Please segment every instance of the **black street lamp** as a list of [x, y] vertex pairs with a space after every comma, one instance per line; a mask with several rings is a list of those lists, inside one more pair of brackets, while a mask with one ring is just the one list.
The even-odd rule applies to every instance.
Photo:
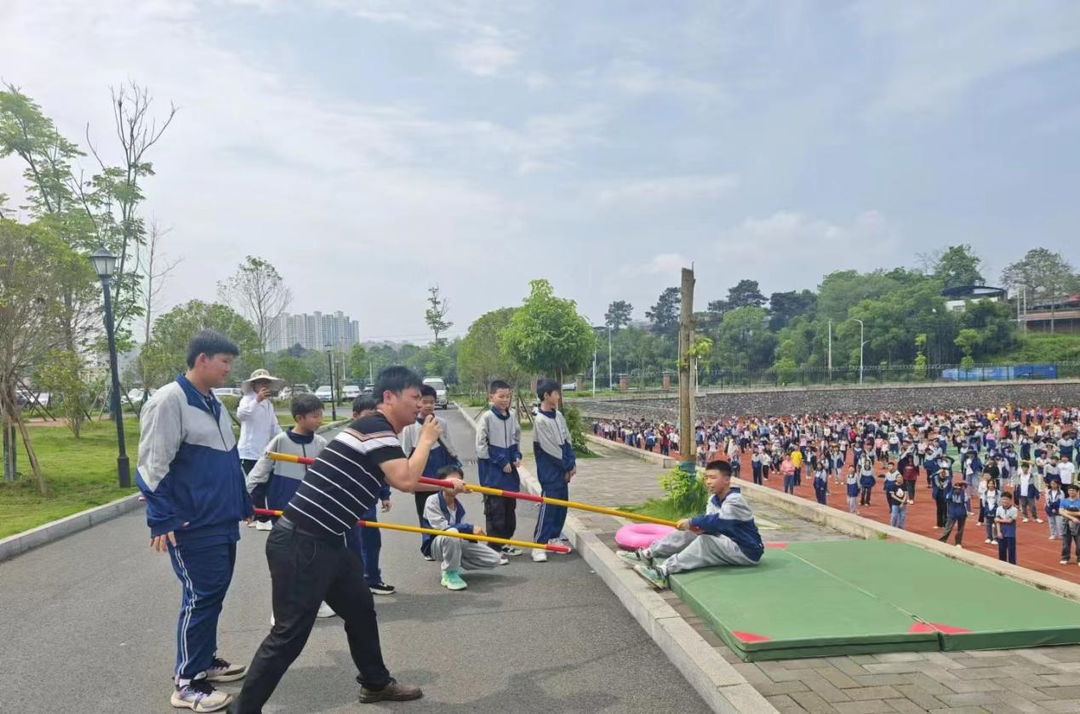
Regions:
[[115, 337], [110, 291], [111, 281], [116, 269], [117, 257], [103, 246], [93, 253], [90, 258], [94, 269], [101, 281], [104, 295], [105, 320], [108, 342], [111, 377], [110, 409], [117, 429], [118, 453], [117, 465], [119, 484], [121, 488], [129, 488], [131, 484], [129, 462], [126, 453], [124, 431], [122, 417]]
[[328, 344], [325, 345], [328, 362], [330, 383], [332, 403], [332, 420], [337, 421], [336, 410], [337, 393], [335, 387], [334, 372], [332, 356], [332, 345]]

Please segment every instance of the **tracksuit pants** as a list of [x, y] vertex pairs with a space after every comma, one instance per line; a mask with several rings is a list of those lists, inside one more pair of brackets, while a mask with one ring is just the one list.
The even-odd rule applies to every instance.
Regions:
[[[513, 539], [516, 529], [516, 510], [517, 500], [512, 498], [485, 494], [483, 500], [486, 530], [490, 536], [509, 539]], [[496, 551], [502, 549], [501, 545], [494, 543], [488, 543], [483, 546]]]
[[728, 537], [723, 535], [696, 534], [688, 531], [674, 531], [664, 536], [647, 549], [650, 556], [655, 559], [665, 559], [659, 568], [665, 575], [719, 565], [757, 565], [754, 561], [745, 556], [737, 544]]
[[[355, 526], [346, 533], [346, 539], [347, 547], [355, 553], [362, 561], [365, 582], [370, 586], [382, 583], [380, 564], [381, 544], [380, 528]], [[362, 514], [361, 519], [367, 521], [377, 521], [377, 510], [375, 505]]]
[[352, 659], [359, 672], [358, 681], [365, 687], [379, 691], [392, 681], [382, 657], [377, 620], [371, 593], [364, 581], [361, 564], [355, 553], [346, 546], [342, 537], [317, 536], [299, 531], [287, 519], [279, 518], [267, 540], [266, 553], [272, 581], [272, 599], [275, 625], [255, 654], [234, 710], [234, 714], [254, 714], [260, 712], [289, 667], [302, 651], [315, 623], [320, 604], [324, 601], [342, 618]]
[[1068, 561], [1071, 555], [1071, 549], [1075, 545], [1078, 563], [1080, 563], [1080, 525], [1066, 520], [1063, 525], [1061, 560]]
[[959, 518], [949, 518], [946, 523], [944, 532], [938, 540], [946, 543], [955, 526], [956, 531], [955, 542], [957, 545], [961, 544], [966, 521], [966, 516]]
[[1015, 536], [1003, 536], [998, 539], [998, 554], [999, 560], [1008, 562], [1012, 564], [1016, 564], [1016, 540]]
[[[546, 543], [561, 536], [567, 513], [567, 508], [562, 506], [553, 506], [542, 502], [540, 509], [534, 534], [534, 542]], [[568, 484], [563, 480], [561, 483], [549, 484], [542, 484], [542, 493], [544, 497], [568, 500]]]
[[175, 546], [169, 545], [170, 560], [182, 587], [182, 602], [177, 625], [175, 678], [189, 680], [209, 669], [217, 652], [218, 621], [224, 599], [232, 578], [236, 556], [236, 542], [200, 546], [196, 543], [189, 545], [180, 542]]
[[486, 545], [481, 543], [468, 541], [460, 538], [439, 536], [434, 538], [431, 545], [431, 552], [436, 561], [440, 561], [442, 572], [450, 570], [460, 571], [463, 567], [470, 570], [495, 568], [501, 563], [501, 556]]

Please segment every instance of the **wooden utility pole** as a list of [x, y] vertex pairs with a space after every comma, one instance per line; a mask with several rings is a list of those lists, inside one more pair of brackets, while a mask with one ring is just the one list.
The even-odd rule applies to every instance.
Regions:
[[694, 341], [693, 316], [693, 296], [695, 281], [693, 268], [683, 268], [681, 280], [679, 338], [679, 410], [680, 432], [680, 468], [691, 473], [695, 470], [695, 451], [696, 451], [693, 409], [694, 396], [691, 390], [691, 361], [689, 354]]

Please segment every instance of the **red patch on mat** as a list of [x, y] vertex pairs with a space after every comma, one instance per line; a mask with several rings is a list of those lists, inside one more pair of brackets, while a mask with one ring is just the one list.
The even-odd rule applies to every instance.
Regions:
[[773, 548], [784, 549], [788, 547], [788, 542], [766, 542], [763, 547], [769, 548]]
[[771, 638], [757, 634], [739, 631], [732, 631], [732, 635], [734, 636], [743, 642], [760, 642], [769, 641]]
[[932, 625], [918, 621], [909, 628], [908, 633], [917, 634], [933, 633], [937, 631]]
[[946, 634], [964, 634], [973, 632], [970, 629], [955, 627], [939, 623], [931, 623], [932, 626], [940, 632]]

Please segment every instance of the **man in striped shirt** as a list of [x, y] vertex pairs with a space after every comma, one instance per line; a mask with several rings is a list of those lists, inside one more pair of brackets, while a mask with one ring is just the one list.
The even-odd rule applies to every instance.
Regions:
[[[422, 474], [432, 446], [437, 443], [443, 429], [431, 416], [425, 421], [411, 456], [407, 460], [396, 435], [415, 420], [419, 405], [421, 378], [405, 367], [389, 367], [378, 375], [374, 391], [378, 403], [376, 413], [357, 419], [326, 446], [308, 470], [307, 475], [267, 539], [267, 557], [271, 573], [274, 628], [263, 641], [249, 669], [249, 673], [235, 710], [237, 714], [258, 714], [293, 661], [300, 655], [314, 624], [320, 603], [325, 600], [343, 620], [352, 658], [359, 672], [360, 703], [412, 700], [423, 696], [419, 687], [401, 685], [392, 678], [383, 662], [372, 596], [364, 580], [362, 562], [345, 544], [345, 533], [377, 499], [384, 482], [403, 492], [413, 492]], [[464, 482], [453, 478], [455, 493], [464, 491]]]

